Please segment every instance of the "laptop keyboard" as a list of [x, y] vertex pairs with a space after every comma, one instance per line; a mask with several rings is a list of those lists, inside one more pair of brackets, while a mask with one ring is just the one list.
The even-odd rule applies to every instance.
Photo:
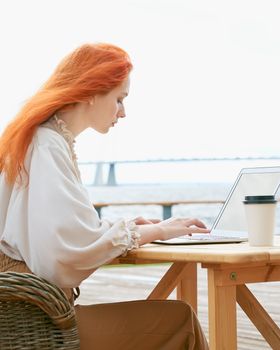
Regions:
[[222, 236], [213, 235], [203, 234], [195, 234], [191, 236], [183, 236], [176, 238], [179, 239], [186, 240], [205, 241], [211, 240], [212, 241], [229, 240], [234, 240], [238, 237]]
[[231, 236], [227, 235], [207, 234], [194, 234], [191, 236], [182, 236], [164, 241], [157, 240], [152, 243], [154, 243], [172, 245], [181, 245], [188, 244], [190, 245], [195, 244], [193, 245], [199, 244], [232, 243], [238, 243], [242, 242], [247, 241], [247, 238], [245, 238], [237, 237], [233, 235]]

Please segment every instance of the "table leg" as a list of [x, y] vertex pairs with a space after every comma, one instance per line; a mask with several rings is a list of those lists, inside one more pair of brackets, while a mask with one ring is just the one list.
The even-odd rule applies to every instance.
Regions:
[[176, 262], [171, 265], [171, 266], [148, 297], [147, 299], [167, 299], [171, 292], [173, 291], [180, 281], [188, 264], [189, 263]]
[[250, 290], [244, 285], [238, 285], [237, 288], [237, 301], [243, 310], [247, 315], [269, 344], [272, 349], [280, 349], [280, 330], [276, 323], [272, 319], [262, 306], [254, 296]]
[[196, 313], [197, 313], [197, 263], [188, 263], [185, 268], [183, 273], [181, 276], [182, 279], [179, 282], [177, 286], [177, 298], [178, 300], [182, 300], [190, 304]]
[[209, 320], [209, 341], [211, 350], [237, 350], [237, 338], [236, 315], [236, 285], [224, 286], [217, 286], [217, 280], [219, 275], [219, 271], [208, 267], [208, 298]]

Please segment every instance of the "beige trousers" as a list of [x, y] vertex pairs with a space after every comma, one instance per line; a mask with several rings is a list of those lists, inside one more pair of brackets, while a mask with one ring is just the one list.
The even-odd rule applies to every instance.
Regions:
[[[87, 306], [83, 305], [76, 305], [75, 307], [81, 344], [81, 350], [186, 350], [204, 350], [208, 349], [208, 345], [195, 313], [189, 305], [181, 301], [163, 300], [142, 300], [126, 302], [91, 305]], [[19, 261], [12, 259], [0, 252], [0, 271], [31, 272], [23, 261]], [[65, 290], [71, 303], [73, 301], [72, 294], [72, 290]]]
[[139, 301], [134, 301], [92, 305], [87, 306], [83, 305], [79, 305], [75, 306], [81, 343], [81, 350], [168, 350], [204, 350], [209, 349], [207, 342], [195, 313], [189, 305], [181, 301], [171, 300], [141, 300]]

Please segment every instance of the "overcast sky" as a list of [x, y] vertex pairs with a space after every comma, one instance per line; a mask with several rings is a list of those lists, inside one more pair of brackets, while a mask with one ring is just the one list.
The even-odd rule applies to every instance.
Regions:
[[108, 135], [100, 135], [93, 131], [87, 131], [78, 137], [76, 148], [80, 160], [143, 159], [189, 157], [258, 156], [280, 155], [279, 125], [280, 103], [280, 2], [271, 0], [219, 0], [79, 0], [75, 1], [67, 0], [10, 0], [0, 2], [0, 35], [1, 49], [0, 82], [1, 102], [0, 115], [1, 130], [16, 113], [20, 107], [48, 77], [61, 59], [77, 46], [86, 42], [109, 42], [123, 47], [131, 56], [134, 66], [131, 81], [130, 95], [126, 100], [127, 119], [122, 120]]

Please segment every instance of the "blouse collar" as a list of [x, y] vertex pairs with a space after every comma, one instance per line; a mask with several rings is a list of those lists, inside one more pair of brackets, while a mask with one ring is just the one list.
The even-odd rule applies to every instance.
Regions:
[[74, 145], [76, 141], [75, 142], [74, 136], [71, 131], [67, 128], [67, 124], [61, 119], [56, 116], [58, 115], [54, 115], [48, 119], [42, 126], [47, 127], [59, 133], [65, 140], [69, 146], [71, 154], [72, 161], [75, 168], [78, 179], [80, 180], [80, 173], [77, 162], [77, 156], [75, 152]]

